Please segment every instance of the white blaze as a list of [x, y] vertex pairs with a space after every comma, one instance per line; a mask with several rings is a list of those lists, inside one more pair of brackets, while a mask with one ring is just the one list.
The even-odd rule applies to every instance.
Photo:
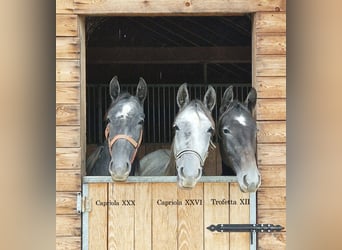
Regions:
[[236, 120], [241, 124], [244, 126], [246, 126], [246, 120], [244, 116], [240, 115], [241, 116], [235, 117], [235, 121]]

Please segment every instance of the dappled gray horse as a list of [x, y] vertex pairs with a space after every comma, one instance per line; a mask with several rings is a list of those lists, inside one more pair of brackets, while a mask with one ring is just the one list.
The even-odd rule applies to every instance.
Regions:
[[112, 102], [106, 114], [107, 125], [105, 131], [105, 135], [106, 141], [94, 151], [87, 160], [87, 175], [100, 176], [106, 176], [111, 175], [114, 181], [125, 181], [130, 174], [132, 175], [139, 164], [139, 162], [136, 158], [136, 154], [142, 140], [144, 120], [145, 117], [143, 108], [143, 104], [147, 94], [147, 86], [143, 78], [140, 78], [137, 88], [135, 97], [127, 93], [120, 93], [120, 86], [116, 75], [111, 81], [109, 85], [110, 94]]
[[257, 130], [255, 117], [253, 117], [253, 113], [256, 103], [257, 94], [254, 88], [251, 89], [244, 103], [234, 100], [233, 86], [231, 86], [226, 89], [221, 102], [220, 111], [220, 115], [218, 123], [218, 135], [221, 155], [223, 162], [223, 175], [227, 175], [236, 174], [240, 188], [244, 192], [255, 192], [259, 187], [261, 183], [261, 177], [256, 164], [256, 134]]
[[137, 175], [154, 176], [177, 175], [178, 185], [183, 188], [193, 188], [202, 175], [202, 171], [214, 131], [215, 125], [211, 113], [216, 103], [216, 93], [212, 86], [209, 86], [205, 94], [203, 101], [197, 100], [190, 101], [189, 95], [186, 83], [179, 87], [177, 94], [177, 104], [180, 110], [175, 118], [173, 126], [175, 132], [171, 148], [171, 150], [163, 149], [152, 152], [140, 160], [140, 167], [136, 174]]

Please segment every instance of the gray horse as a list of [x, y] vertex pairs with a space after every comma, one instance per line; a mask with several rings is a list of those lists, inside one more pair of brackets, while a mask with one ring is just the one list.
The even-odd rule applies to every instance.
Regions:
[[221, 102], [220, 111], [220, 115], [218, 123], [218, 135], [221, 155], [223, 162], [223, 175], [227, 175], [236, 174], [240, 188], [244, 192], [255, 192], [259, 187], [261, 183], [261, 177], [256, 164], [256, 133], [257, 131], [255, 118], [253, 117], [253, 113], [256, 103], [257, 94], [254, 88], [251, 89], [244, 103], [234, 100], [233, 86], [231, 86], [226, 89]]
[[106, 176], [111, 175], [114, 181], [126, 181], [129, 175], [133, 175], [136, 168], [138, 168], [139, 162], [136, 158], [136, 154], [142, 140], [144, 120], [145, 116], [143, 108], [143, 104], [147, 94], [147, 86], [143, 78], [140, 78], [137, 88], [135, 97], [127, 93], [120, 93], [120, 86], [116, 75], [111, 81], [109, 85], [110, 94], [112, 102], [106, 114], [107, 124], [105, 131], [105, 135], [106, 141], [94, 151], [87, 160], [87, 175], [100, 176]]
[[203, 101], [197, 100], [190, 101], [189, 95], [186, 82], [179, 89], [177, 93], [177, 104], [180, 110], [175, 118], [173, 126], [175, 132], [171, 148], [171, 150], [163, 149], [152, 152], [141, 159], [139, 169], [135, 175], [155, 176], [176, 175], [177, 172], [178, 185], [183, 188], [193, 188], [202, 175], [202, 170], [214, 132], [215, 124], [213, 119], [211, 113], [216, 103], [216, 93], [213, 87], [209, 86], [205, 94]]

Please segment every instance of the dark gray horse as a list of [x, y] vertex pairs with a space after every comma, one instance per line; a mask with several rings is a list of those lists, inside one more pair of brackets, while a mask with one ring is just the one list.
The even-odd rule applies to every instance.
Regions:
[[93, 155], [90, 155], [87, 161], [87, 175], [100, 176], [106, 176], [111, 175], [114, 181], [125, 181], [130, 174], [133, 175], [135, 170], [138, 166], [139, 162], [135, 157], [142, 140], [144, 120], [145, 114], [144, 116], [143, 104], [147, 94], [147, 86], [143, 78], [140, 78], [137, 88], [135, 97], [127, 93], [120, 93], [120, 86], [116, 75], [111, 81], [109, 85], [110, 94], [112, 102], [106, 114], [107, 124], [105, 131], [105, 135], [106, 141], [94, 151]]
[[178, 181], [178, 185], [183, 188], [193, 188], [202, 175], [202, 171], [214, 131], [215, 125], [211, 113], [216, 103], [216, 93], [212, 86], [209, 86], [205, 94], [203, 101], [197, 100], [190, 101], [190, 99], [186, 84], [182, 84], [177, 93], [177, 104], [180, 109], [175, 119], [173, 126], [175, 133], [172, 144], [171, 150], [163, 149], [152, 152], [141, 159], [140, 166], [138, 175], [143, 175], [147, 176], [152, 175], [158, 176], [173, 175], [177, 173]]
[[259, 187], [261, 183], [261, 177], [256, 164], [256, 134], [257, 130], [256, 125], [256, 119], [252, 116], [256, 103], [257, 94], [254, 88], [251, 89], [244, 103], [234, 100], [233, 86], [229, 86], [226, 90], [223, 96], [220, 108], [220, 115], [218, 123], [218, 135], [221, 155], [223, 162], [223, 175], [227, 175], [236, 174], [240, 188], [244, 192], [255, 192]]

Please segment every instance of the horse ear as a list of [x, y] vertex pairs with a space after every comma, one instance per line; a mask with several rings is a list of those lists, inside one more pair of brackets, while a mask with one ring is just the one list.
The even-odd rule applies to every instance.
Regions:
[[179, 88], [177, 94], [177, 103], [179, 108], [181, 108], [187, 104], [189, 103], [189, 94], [187, 88], [187, 83], [183, 83]]
[[245, 101], [245, 104], [251, 113], [253, 114], [254, 109], [256, 105], [257, 95], [257, 93], [254, 87], [252, 87]]
[[233, 89], [233, 85], [230, 85], [225, 91], [221, 101], [220, 111], [220, 115], [221, 114], [228, 108], [229, 104], [233, 101], [234, 97]]
[[143, 105], [143, 103], [147, 95], [147, 85], [145, 81], [141, 76], [139, 79], [139, 81], [136, 91], [136, 96]]
[[120, 87], [117, 76], [114, 76], [110, 82], [109, 91], [110, 89], [110, 95], [113, 102], [116, 98], [117, 98], [120, 93]]
[[210, 85], [209, 85], [204, 97], [203, 102], [206, 107], [211, 111], [212, 111], [216, 103], [216, 92], [214, 88]]

